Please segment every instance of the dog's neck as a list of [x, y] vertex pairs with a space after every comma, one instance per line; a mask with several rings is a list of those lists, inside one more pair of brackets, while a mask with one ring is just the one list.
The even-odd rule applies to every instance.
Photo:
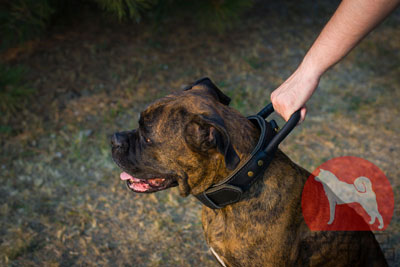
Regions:
[[[251, 121], [241, 115], [233, 113], [225, 114], [226, 116], [224, 119], [226, 128], [229, 134], [231, 142], [234, 148], [240, 159], [240, 162], [244, 162], [249, 157], [256, 146], [259, 140], [260, 132]], [[221, 157], [221, 162], [219, 170], [213, 182], [218, 183], [222, 181], [232, 173], [232, 170], [228, 170], [223, 163], [223, 157]], [[238, 129], [237, 125], [240, 125], [240, 128]]]
[[[233, 145], [240, 158], [241, 162], [250, 156], [251, 153], [257, 144], [260, 135], [260, 131], [255, 127], [253, 123], [248, 120], [247, 118], [240, 116], [238, 119], [237, 116], [235, 121], [231, 120], [228, 121], [227, 124], [228, 131]], [[237, 125], [241, 125], [241, 128], [239, 130], [231, 125], [233, 123]]]
[[[229, 134], [231, 142], [235, 150], [239, 157], [241, 162], [244, 162], [251, 154], [258, 142], [260, 134], [259, 129], [249, 120], [234, 110], [229, 110], [223, 112], [223, 116], [226, 129]], [[233, 171], [226, 168], [223, 155], [216, 153], [214, 159], [209, 163], [211, 167], [207, 168], [208, 172], [203, 174], [201, 178], [197, 184], [191, 188], [191, 194], [196, 195], [206, 190], [211, 186], [225, 180]], [[279, 172], [279, 168], [271, 168], [271, 165], [267, 170], [267, 175], [264, 174], [263, 178], [259, 179], [248, 191], [246, 191], [244, 196], [250, 194], [254, 194], [253, 189], [258, 184], [267, 178], [265, 177], [271, 175], [275, 177], [274, 173]], [[287, 163], [292, 162], [278, 149], [272, 163], [276, 162], [287, 161]]]
[[[259, 139], [260, 133], [259, 129], [250, 121], [246, 118], [242, 116], [237, 116], [236, 114], [232, 114], [232, 118], [225, 119], [226, 126], [235, 150], [239, 156], [242, 163], [243, 162], [248, 159], [256, 146]], [[281, 150], [277, 149], [272, 162], [263, 175], [245, 192], [244, 191], [243, 199], [250, 198], [256, 195], [258, 195], [260, 190], [265, 190], [264, 186], [270, 183], [276, 184], [277, 183], [285, 183], [285, 181], [276, 181], [276, 177], [280, 177], [279, 172], [282, 171], [280, 166], [284, 165], [288, 172], [294, 172], [296, 166]], [[232, 172], [225, 168], [221, 168], [220, 172], [218, 172], [218, 176], [214, 183], [219, 183], [226, 179]], [[237, 125], [241, 125], [238, 130]]]

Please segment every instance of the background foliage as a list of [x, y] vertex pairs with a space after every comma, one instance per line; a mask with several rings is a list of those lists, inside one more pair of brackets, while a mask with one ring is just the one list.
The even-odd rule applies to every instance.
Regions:
[[[163, 21], [170, 19], [191, 21], [200, 28], [221, 32], [233, 26], [243, 12], [252, 6], [254, 0], [195, 0], [191, 1], [179, 0], [65, 0], [26, 0], [0, 1], [0, 51], [22, 44], [30, 40], [39, 38], [58, 25], [75, 20], [78, 13], [82, 10], [89, 9], [109, 20], [115, 20], [121, 22], [132, 22], [150, 24], [160, 28]], [[21, 66], [9, 66], [0, 62], [1, 73], [0, 78], [0, 108], [4, 116], [17, 110], [21, 102], [26, 100], [32, 91], [25, 86], [23, 81], [27, 71]]]
[[22, 66], [8, 66], [0, 63], [0, 111], [7, 114], [7, 110], [13, 112], [25, 103], [23, 103], [27, 97], [31, 95], [33, 91], [26, 83], [24, 76], [27, 72], [27, 69]]
[[103, 10], [113, 18], [122, 21], [130, 20], [140, 22], [144, 17], [148, 18], [147, 22], [159, 22], [167, 17], [177, 15], [177, 11], [180, 11], [180, 15], [186, 19], [191, 18], [200, 26], [209, 28], [220, 31], [230, 27], [238, 20], [239, 16], [253, 4], [253, 0], [196, 0], [190, 1], [178, 0], [82, 0], [18, 0], [14, 1], [0, 1], [1, 10], [0, 15], [0, 29], [2, 33], [2, 46], [5, 47], [34, 38], [46, 31], [56, 17], [76, 14], [80, 9], [89, 7], [93, 9]]
[[52, 16], [55, 12], [55, 6], [53, 1], [49, 0], [17, 0], [15, 1], [8, 1], [0, 2], [0, 20], [1, 42], [2, 48], [7, 47], [17, 43], [19, 43], [35, 37], [42, 33], [47, 27]]

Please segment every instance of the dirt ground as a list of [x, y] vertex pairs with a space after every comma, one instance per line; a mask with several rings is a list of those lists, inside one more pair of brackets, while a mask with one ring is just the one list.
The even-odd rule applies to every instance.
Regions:
[[[333, 4], [304, 1], [295, 4], [291, 2], [258, 6], [249, 12], [244, 20], [234, 29], [223, 34], [201, 31], [189, 24], [172, 22], [159, 29], [141, 24], [137, 26], [112, 24], [88, 18], [53, 33], [19, 52], [9, 61], [13, 64], [22, 64], [30, 69], [27, 79], [36, 92], [33, 98], [16, 114], [2, 116], [1, 123], [13, 128], [12, 134], [1, 132], [0, 171], [0, 265], [21, 266], [217, 266], [203, 239], [200, 218], [201, 205], [193, 197], [181, 198], [176, 188], [151, 195], [136, 195], [128, 191], [119, 179], [119, 170], [111, 160], [109, 138], [113, 132], [136, 127], [138, 114], [151, 101], [171, 92], [181, 90], [183, 86], [201, 77], [208, 76], [226, 93], [232, 98], [232, 105], [247, 116], [256, 112], [269, 102], [270, 93], [294, 70], [335, 8]], [[387, 175], [395, 194], [395, 213], [388, 229], [378, 237], [391, 266], [399, 266], [400, 260], [400, 123], [400, 9], [372, 33], [349, 55], [322, 78], [319, 88], [308, 104], [309, 112], [306, 121], [293, 132], [280, 147], [295, 162], [311, 171], [330, 158], [348, 155], [365, 158], [378, 166]]]

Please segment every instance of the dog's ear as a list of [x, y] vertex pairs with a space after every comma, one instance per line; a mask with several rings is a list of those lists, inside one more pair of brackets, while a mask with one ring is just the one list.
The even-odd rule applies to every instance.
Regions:
[[230, 139], [229, 135], [227, 132], [222, 119], [220, 117], [216, 118], [209, 118], [205, 116], [201, 115], [194, 115], [192, 119], [185, 127], [184, 132], [184, 136], [185, 140], [191, 149], [196, 152], [204, 154], [208, 153], [211, 149], [215, 149], [224, 156], [225, 162], [226, 167], [230, 170], [234, 170], [240, 161], [240, 159], [232, 145]]
[[189, 90], [198, 85], [200, 85], [207, 89], [207, 92], [213, 96], [216, 100], [225, 105], [229, 105], [231, 99], [218, 89], [216, 85], [207, 77], [200, 79], [195, 82], [192, 84], [184, 88], [184, 91]]

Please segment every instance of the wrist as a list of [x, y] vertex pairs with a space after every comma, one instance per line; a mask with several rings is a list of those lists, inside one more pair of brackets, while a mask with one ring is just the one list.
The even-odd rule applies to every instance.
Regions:
[[319, 80], [321, 76], [325, 73], [327, 69], [322, 66], [318, 61], [319, 60], [314, 60], [308, 53], [304, 58], [300, 65], [299, 64], [298, 70], [306, 75], [309, 79], [318, 80]]
[[[308, 60], [306, 56], [295, 72], [295, 75], [300, 79], [297, 81], [304, 85], [304, 88], [312, 90], [306, 94], [311, 96], [312, 92], [317, 88], [312, 88], [314, 84], [318, 85], [320, 78], [323, 74], [324, 73], [323, 69], [320, 68], [320, 65], [309, 60]], [[303, 85], [298, 88], [301, 90], [300, 88], [303, 88]]]

